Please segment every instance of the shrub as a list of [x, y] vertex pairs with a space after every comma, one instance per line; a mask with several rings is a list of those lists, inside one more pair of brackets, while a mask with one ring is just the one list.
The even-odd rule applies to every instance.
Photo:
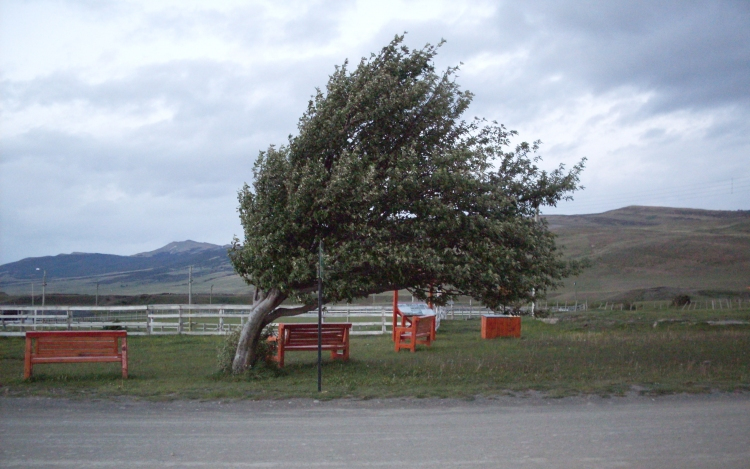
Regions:
[[[235, 355], [241, 332], [241, 327], [225, 336], [223, 341], [220, 344], [217, 351], [217, 364], [220, 372], [226, 374], [231, 373], [232, 369], [232, 365]], [[257, 351], [257, 363], [261, 363], [271, 367], [273, 363], [271, 359], [276, 353], [276, 343], [266, 341], [272, 334], [272, 330], [270, 326], [265, 328], [261, 334]]]
[[[109, 325], [107, 326], [103, 326], [102, 329], [105, 330], [109, 330], [113, 331], [118, 330], [126, 330], [126, 328], [122, 326], [118, 325]], [[116, 323], [117, 323], [121, 322], [117, 319], [115, 319], [111, 322]]]
[[691, 304], [691, 300], [689, 296], [687, 295], [678, 295], [672, 299], [672, 301], [671, 305], [674, 306], [684, 306], [690, 304]]
[[237, 328], [223, 338], [217, 350], [217, 364], [220, 372], [225, 374], [230, 373], [232, 369], [232, 365], [240, 335], [241, 329]]

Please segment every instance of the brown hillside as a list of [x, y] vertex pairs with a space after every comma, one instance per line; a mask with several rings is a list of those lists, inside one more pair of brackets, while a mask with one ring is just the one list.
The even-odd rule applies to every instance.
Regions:
[[574, 258], [589, 257], [593, 266], [576, 279], [569, 279], [565, 288], [559, 291], [560, 298], [593, 298], [668, 299], [678, 291], [686, 291], [695, 295], [713, 296], [719, 294], [750, 292], [750, 211], [716, 211], [654, 207], [633, 206], [599, 214], [583, 215], [553, 215], [545, 217], [567, 256]]

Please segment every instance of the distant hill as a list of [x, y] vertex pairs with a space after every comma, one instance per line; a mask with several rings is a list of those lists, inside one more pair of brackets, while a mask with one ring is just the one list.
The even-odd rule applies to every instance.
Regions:
[[713, 296], [750, 294], [750, 211], [717, 211], [655, 207], [632, 206], [599, 214], [583, 215], [551, 215], [545, 217], [552, 231], [558, 235], [558, 244], [564, 246], [563, 253], [572, 258], [589, 258], [593, 265], [578, 278], [567, 280], [565, 288], [559, 291], [561, 298], [588, 297], [600, 299], [670, 299], [678, 292], [682, 291], [701, 296]]
[[[549, 296], [553, 299], [641, 300], [670, 299], [680, 291], [699, 296], [750, 295], [750, 211], [717, 211], [634, 206], [598, 214], [582, 215], [551, 215], [545, 217], [550, 227], [558, 236], [558, 244], [568, 258], [589, 258], [593, 265], [578, 277], [567, 281], [565, 287]], [[193, 294], [248, 294], [252, 290], [233, 271], [227, 255], [227, 247], [187, 240], [171, 243], [153, 251], [128, 256], [76, 253], [25, 259], [0, 266], [0, 291], [13, 295], [28, 295], [34, 282], [35, 294], [40, 295], [42, 270], [47, 270], [47, 293], [95, 294], [98, 282], [100, 295], [151, 295], [164, 293], [185, 295], [188, 290], [188, 268], [193, 265]]]
[[101, 293], [114, 294], [168, 293], [183, 293], [187, 291], [188, 271], [193, 266], [193, 292], [201, 292], [214, 284], [216, 292], [231, 293], [247, 293], [248, 287], [234, 272], [227, 255], [227, 247], [187, 240], [180, 242], [173, 242], [156, 250], [129, 256], [101, 254], [74, 253], [25, 259], [0, 266], [0, 291], [13, 294], [26, 294], [30, 292], [32, 282], [36, 283], [36, 293], [41, 291], [42, 270], [47, 272], [48, 292], [65, 293], [95, 293], [98, 284]]
[[226, 252], [228, 245], [223, 247], [208, 243], [196, 242], [191, 240], [187, 240], [182, 242], [172, 242], [163, 247], [153, 251], [136, 254], [132, 257], [152, 257], [161, 254], [193, 254], [205, 251], [214, 251], [218, 248], [222, 249]]

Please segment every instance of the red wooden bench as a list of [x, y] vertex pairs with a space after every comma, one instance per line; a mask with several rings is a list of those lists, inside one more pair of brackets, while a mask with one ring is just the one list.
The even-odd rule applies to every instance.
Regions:
[[104, 362], [121, 362], [123, 379], [128, 377], [127, 347], [127, 331], [35, 331], [26, 333], [26, 338], [24, 378], [27, 379], [31, 377], [34, 364], [61, 363]]
[[[274, 360], [278, 362], [280, 367], [284, 366], [285, 353], [289, 351], [318, 351], [318, 325], [307, 323], [278, 324], [278, 335], [270, 337], [269, 341], [277, 341], [277, 352]], [[327, 323], [322, 325], [322, 350], [330, 350], [332, 359], [341, 359], [345, 361], [349, 359], [349, 333], [352, 323]]]
[[435, 339], [435, 316], [406, 315], [402, 315], [403, 320], [402, 325], [398, 325], [394, 328], [395, 348], [396, 353], [403, 348], [408, 348], [411, 352], [415, 352], [417, 344], [423, 344], [429, 346]]
[[405, 314], [398, 308], [398, 291], [394, 289], [393, 296], [393, 308], [392, 339], [395, 344], [395, 351], [397, 352], [404, 348], [408, 348], [411, 352], [415, 352], [417, 344], [422, 344], [430, 346], [436, 337], [436, 316], [426, 316]]

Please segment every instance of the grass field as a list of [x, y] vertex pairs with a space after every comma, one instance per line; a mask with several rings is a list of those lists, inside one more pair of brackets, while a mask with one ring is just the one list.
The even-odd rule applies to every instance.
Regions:
[[[222, 337], [170, 336], [129, 338], [131, 379], [120, 380], [118, 364], [37, 365], [32, 380], [23, 382], [23, 340], [19, 338], [0, 338], [0, 392], [12, 396], [38, 395], [92, 398], [124, 395], [150, 399], [217, 399], [230, 398], [275, 399], [292, 397], [353, 398], [414, 397], [457, 397], [488, 396], [537, 390], [553, 396], [587, 393], [617, 395], [633, 390], [644, 393], [664, 393], [750, 390], [750, 310], [684, 312], [658, 311], [557, 313], [557, 325], [524, 318], [521, 339], [480, 340], [480, 320], [443, 321], [436, 341], [431, 348], [421, 347], [415, 355], [405, 351], [395, 353], [389, 336], [351, 337], [351, 360], [347, 363], [331, 362], [324, 353], [323, 395], [316, 393], [316, 353], [290, 353], [283, 371], [262, 367], [239, 378], [218, 374], [216, 356]], [[723, 325], [710, 325], [708, 321], [731, 321]]]

